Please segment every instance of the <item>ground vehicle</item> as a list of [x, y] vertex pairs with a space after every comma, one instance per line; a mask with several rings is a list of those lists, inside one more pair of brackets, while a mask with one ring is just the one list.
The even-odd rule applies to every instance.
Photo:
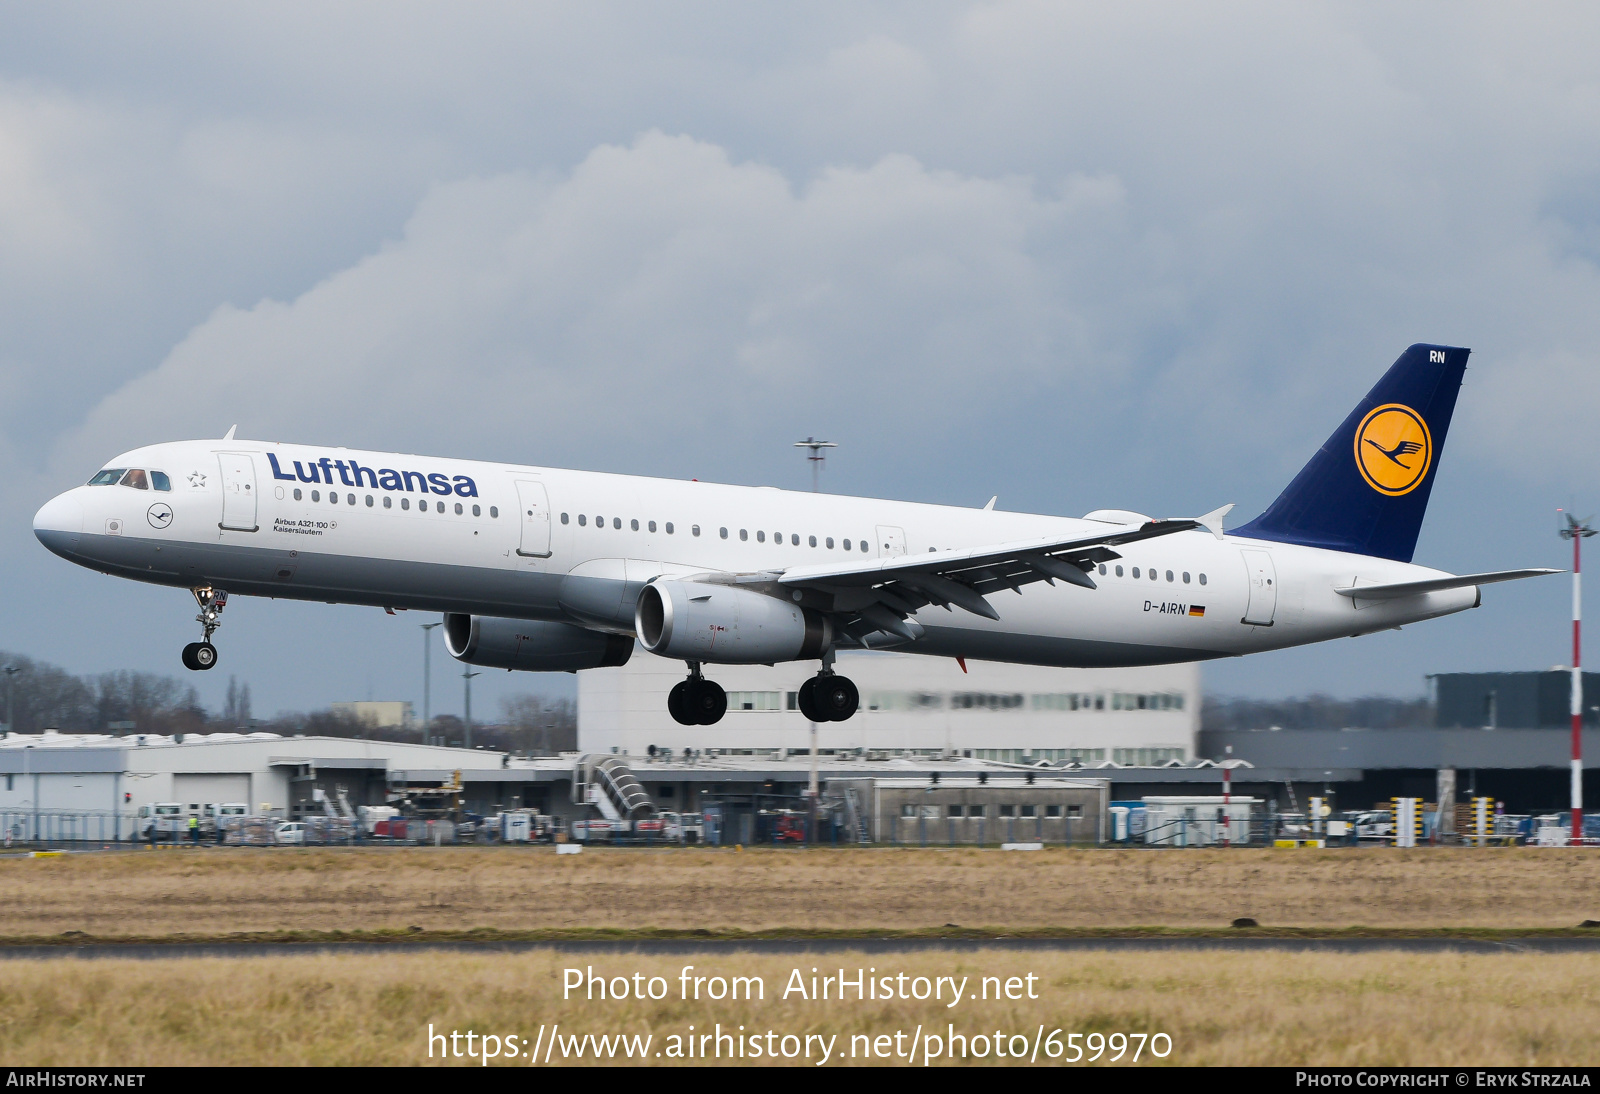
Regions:
[[1393, 816], [1387, 811], [1371, 811], [1357, 814], [1353, 819], [1357, 842], [1390, 842], [1393, 838]]
[[704, 841], [704, 823], [702, 813], [693, 813], [664, 812], [659, 815], [663, 823], [662, 836], [666, 840], [682, 843], [699, 843]]
[[596, 818], [573, 821], [570, 831], [572, 840], [579, 842], [609, 841], [616, 836], [628, 834], [629, 828], [628, 822]]
[[137, 815], [138, 837], [152, 842], [165, 841], [169, 842], [187, 838], [187, 821], [181, 803], [167, 802], [140, 806]]
[[274, 843], [282, 845], [303, 845], [306, 841], [307, 825], [303, 822], [285, 822], [279, 824], [274, 832]]

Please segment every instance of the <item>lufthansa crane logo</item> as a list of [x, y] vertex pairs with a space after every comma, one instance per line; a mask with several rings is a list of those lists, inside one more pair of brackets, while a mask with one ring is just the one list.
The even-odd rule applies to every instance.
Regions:
[[1423, 417], [1407, 405], [1394, 403], [1377, 407], [1365, 416], [1355, 434], [1355, 457], [1363, 478], [1374, 489], [1386, 495], [1397, 496], [1409, 493], [1423, 480], [1431, 464], [1432, 452], [1431, 436]]

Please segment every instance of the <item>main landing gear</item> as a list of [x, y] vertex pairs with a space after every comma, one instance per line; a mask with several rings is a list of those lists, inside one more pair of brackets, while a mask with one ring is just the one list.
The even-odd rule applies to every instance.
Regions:
[[703, 677], [698, 662], [689, 662], [690, 675], [687, 679], [675, 685], [668, 694], [668, 712], [680, 725], [711, 725], [719, 722], [727, 710], [727, 694], [720, 685]]
[[856, 713], [859, 703], [859, 694], [856, 685], [848, 678], [837, 675], [830, 668], [826, 668], [816, 676], [807, 680], [800, 686], [798, 694], [798, 705], [802, 713], [810, 722], [846, 721]]
[[227, 595], [225, 591], [205, 587], [191, 590], [201, 609], [195, 620], [201, 623], [204, 631], [202, 641], [188, 644], [182, 650], [182, 661], [185, 667], [192, 670], [208, 670], [215, 666], [218, 658], [217, 650], [211, 642], [211, 637], [220, 625], [220, 616], [227, 602]]

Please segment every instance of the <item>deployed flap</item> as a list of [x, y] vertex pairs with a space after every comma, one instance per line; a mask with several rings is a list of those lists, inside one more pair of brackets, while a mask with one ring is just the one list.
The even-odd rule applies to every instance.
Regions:
[[1364, 585], [1333, 589], [1337, 594], [1354, 599], [1373, 600], [1394, 599], [1440, 591], [1565, 572], [1559, 569], [1535, 568], [1446, 577], [1409, 582], [1378, 585]]
[[825, 600], [820, 609], [840, 615], [840, 631], [858, 640], [873, 631], [885, 631], [905, 637], [902, 627], [892, 626], [930, 603], [949, 608], [953, 605], [995, 621], [1000, 615], [986, 599], [987, 594], [1039, 581], [1063, 581], [1089, 589], [1097, 587], [1087, 572], [1097, 564], [1120, 557], [1112, 547], [1203, 527], [1201, 520], [1171, 519], [1124, 525], [1099, 534], [1020, 541], [966, 549], [797, 567], [778, 575], [777, 584], [796, 590], [813, 590]]

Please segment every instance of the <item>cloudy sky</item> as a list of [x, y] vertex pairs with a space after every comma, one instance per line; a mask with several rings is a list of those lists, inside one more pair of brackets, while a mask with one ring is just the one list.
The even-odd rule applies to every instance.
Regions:
[[[1105, 506], [1179, 516], [1237, 501], [1240, 521], [1262, 510], [1406, 344], [1427, 340], [1475, 350], [1416, 560], [1458, 571], [1564, 563], [1554, 509], [1600, 510], [1600, 65], [1600, 10], [1591, 5], [1356, 4], [386, 4], [0, 5], [0, 505], [1, 645], [84, 672], [126, 667], [178, 673], [178, 646], [197, 637], [187, 594], [103, 578], [48, 556], [29, 531], [35, 508], [128, 446], [239, 429], [246, 436], [803, 488], [809, 473], [788, 442], [813, 433], [841, 443], [825, 474], [828, 490], [1075, 515]], [[1427, 672], [1547, 666], [1567, 660], [1564, 579], [1488, 589], [1481, 610], [1393, 633], [1209, 666], [1207, 688], [1234, 695], [1417, 693]], [[361, 609], [238, 600], [228, 609], [219, 671], [195, 678], [215, 705], [231, 672], [253, 685], [258, 714], [366, 696], [420, 699], [420, 619]], [[569, 691], [569, 681], [490, 674], [478, 683], [485, 706], [510, 689]], [[436, 657], [436, 710], [460, 700]]]

